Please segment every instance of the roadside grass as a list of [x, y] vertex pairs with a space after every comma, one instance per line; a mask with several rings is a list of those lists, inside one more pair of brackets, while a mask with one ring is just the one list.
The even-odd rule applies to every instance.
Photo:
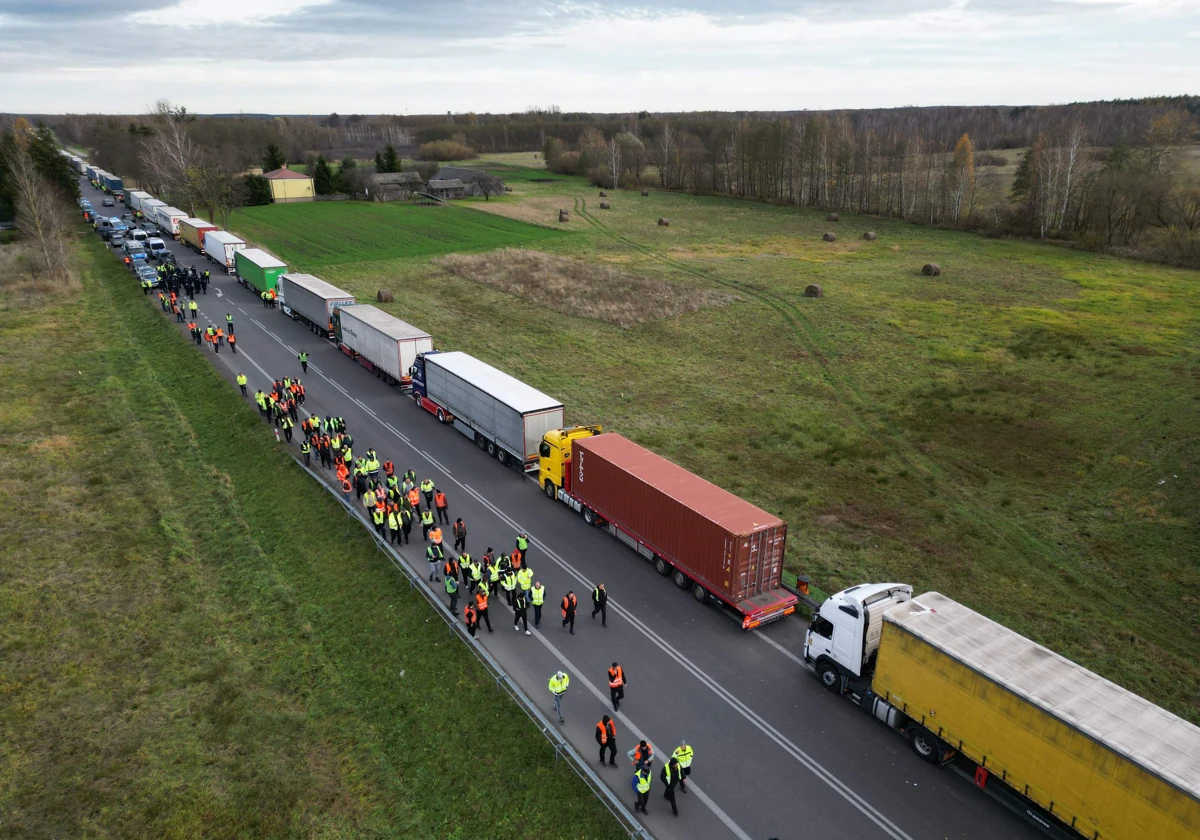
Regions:
[[[438, 269], [427, 257], [330, 265], [321, 276], [362, 296], [384, 287], [398, 291], [388, 311], [431, 332], [440, 346], [470, 352], [564, 401], [570, 422], [601, 422], [786, 519], [791, 525], [787, 567], [826, 591], [869, 580], [899, 580], [944, 592], [1192, 720], [1200, 722], [1200, 627], [1194, 619], [1199, 589], [1200, 448], [1194, 431], [1200, 421], [1200, 276], [1191, 272], [1029, 242], [1001, 240], [852, 215], [834, 224], [814, 210], [663, 191], [609, 190], [611, 210], [599, 211], [597, 190], [577, 177], [538, 182], [532, 169], [505, 201], [471, 201], [468, 208], [566, 231], [537, 244], [538, 251], [737, 296], [736, 302], [626, 328], [558, 311]], [[938, 279], [919, 274], [926, 261], [944, 267]], [[825, 297], [805, 298], [804, 288], [821, 283]], [[557, 224], [558, 208], [571, 210], [570, 223]], [[836, 230], [838, 242], [822, 242], [826, 230]]]
[[0, 593], [0, 836], [30, 838], [101, 836], [170, 838], [317, 837], [620, 837], [605, 811], [478, 665], [376, 552], [370, 537], [298, 469], [236, 392], [166, 321], [112, 258], [90, 239], [83, 247], [84, 294], [25, 307], [0, 297], [0, 416], [6, 433], [0, 441], [0, 537], [5, 547]]
[[316, 273], [323, 267], [345, 263], [438, 255], [453, 251], [474, 251], [534, 243], [559, 235], [555, 232], [502, 217], [470, 212], [456, 206], [418, 206], [402, 202], [310, 202], [242, 208], [232, 215], [229, 227], [278, 255], [286, 253], [292, 267]]

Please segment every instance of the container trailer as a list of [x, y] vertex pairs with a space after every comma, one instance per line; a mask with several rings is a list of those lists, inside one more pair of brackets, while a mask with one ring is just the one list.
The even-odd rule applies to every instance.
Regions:
[[804, 660], [829, 690], [847, 697], [881, 721], [905, 734], [920, 758], [953, 766], [1054, 836], [1095, 840], [1194, 840], [1200, 836], [1200, 728], [935, 591], [913, 598], [910, 585], [864, 584], [836, 593], [820, 605], [806, 636]]
[[279, 276], [277, 291], [284, 313], [303, 323], [315, 332], [328, 338], [334, 338], [333, 320], [336, 310], [341, 307], [354, 305], [357, 301], [353, 295], [312, 275], [299, 273], [284, 273]]
[[203, 238], [203, 252], [209, 260], [224, 268], [227, 273], [233, 273], [235, 269], [235, 253], [246, 247], [245, 242], [237, 236], [224, 231], [213, 229], [205, 232]]
[[340, 308], [333, 315], [333, 327], [338, 344], [342, 351], [391, 385], [397, 385], [406, 390], [411, 387], [411, 370], [419, 355], [433, 350], [432, 337], [427, 333], [371, 305], [358, 304]]
[[524, 471], [536, 469], [540, 442], [546, 433], [563, 425], [563, 404], [466, 353], [430, 351], [419, 355], [412, 369], [411, 387], [416, 404], [433, 414], [443, 423], [453, 423], [458, 430], [473, 440], [479, 448], [496, 457], [503, 464], [520, 464]]
[[234, 255], [236, 275], [240, 283], [259, 292], [275, 293], [279, 277], [288, 271], [288, 265], [261, 249], [245, 248], [236, 251]]
[[735, 612], [746, 631], [783, 618], [795, 611], [798, 599], [781, 585], [788, 526], [782, 520], [616, 433], [602, 433], [600, 426], [578, 426], [546, 433], [540, 448], [539, 481], [547, 495], [573, 507], [589, 525], [600, 525], [654, 565], [660, 574], [671, 577], [679, 588], [691, 591], [697, 602], [722, 606]]
[[204, 237], [207, 232], [218, 230], [217, 226], [203, 219], [190, 217], [179, 220], [179, 239], [185, 246], [203, 255], [204, 251]]

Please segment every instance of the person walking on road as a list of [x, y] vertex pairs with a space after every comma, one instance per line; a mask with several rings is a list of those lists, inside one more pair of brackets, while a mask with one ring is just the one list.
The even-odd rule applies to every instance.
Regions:
[[440, 566], [444, 558], [442, 548], [440, 544], [435, 543], [427, 547], [427, 559], [430, 572], [429, 581], [441, 580], [437, 576]]
[[423, 533], [423, 539], [428, 541], [430, 531], [434, 525], [434, 516], [432, 511], [428, 509], [421, 512], [421, 522]]
[[391, 545], [396, 545], [401, 533], [400, 528], [400, 516], [398, 510], [393, 506], [389, 506], [387, 516], [390, 541]]
[[232, 335], [234, 331], [234, 321], [233, 317], [231, 313], [227, 313], [225, 317], [226, 317], [226, 328], [228, 333]]
[[514, 595], [512, 604], [514, 611], [514, 630], [518, 630], [518, 625], [523, 623], [525, 635], [531, 635], [528, 625], [528, 597], [522, 592], [519, 591]]
[[653, 748], [644, 740], [640, 740], [637, 748], [635, 748], [633, 759], [635, 769], [640, 769], [643, 767], [649, 767], [653, 760]]
[[228, 344], [230, 349], [233, 354], [236, 354], [236, 337], [231, 331], [228, 336]]
[[448, 501], [443, 491], [439, 488], [435, 488], [435, 505], [438, 521], [445, 524], [449, 524], [448, 511]]
[[665, 788], [663, 798], [670, 802], [673, 814], [676, 818], [679, 814], [675, 797], [675, 788], [681, 782], [680, 768], [676, 760], [672, 758], [663, 765], [660, 774], [660, 781], [664, 782]]
[[514, 595], [517, 590], [517, 583], [516, 576], [510, 568], [502, 575], [502, 587], [505, 594], [506, 601], [512, 608]]
[[452, 527], [452, 532], [454, 540], [454, 550], [461, 552], [466, 551], [466, 542], [467, 530], [462, 518], [457, 518]]
[[635, 791], [637, 795], [637, 799], [635, 803], [635, 812], [638, 811], [648, 816], [648, 811], [645, 807], [647, 802], [651, 785], [651, 769], [647, 766], [636, 769], [632, 782]]
[[558, 716], [560, 725], [565, 722], [562, 712], [562, 699], [566, 692], [569, 685], [569, 677], [565, 672], [560, 670], [549, 679], [549, 690], [553, 694], [555, 711]]
[[421, 482], [420, 489], [425, 501], [426, 508], [432, 511], [434, 502], [433, 501], [435, 489], [434, 482], [430, 479], [426, 479]]
[[598, 612], [602, 618], [602, 626], [606, 626], [607, 616], [607, 605], [608, 595], [604, 583], [600, 582], [594, 589], [592, 595], [592, 599], [594, 607], [591, 617], [594, 620]]
[[244, 373], [239, 372], [236, 377], [236, 381], [240, 389], [241, 394], [243, 397], [247, 396], [247, 386], [248, 380]]
[[298, 359], [301, 364], [303, 373], [307, 374], [308, 364], [308, 354], [306, 350], [301, 350], [298, 355]]
[[608, 765], [615, 768], [616, 738], [615, 724], [607, 714], [597, 723], [595, 737], [599, 747], [599, 762], [601, 766], [605, 766], [605, 752], [609, 754]]
[[399, 515], [400, 517], [401, 531], [404, 544], [409, 545], [413, 519], [412, 511], [408, 509], [402, 508]]
[[545, 596], [545, 587], [539, 582], [535, 581], [531, 589], [530, 597], [531, 603], [534, 609], [534, 626], [536, 630], [540, 625], [541, 614]]
[[197, 317], [198, 313], [198, 303], [193, 299], [188, 302], [188, 308], [190, 316], [193, 320]]
[[408, 492], [407, 497], [414, 516], [419, 515], [420, 511], [420, 495], [417, 489], [414, 487]]
[[562, 625], [565, 629], [569, 623], [570, 629], [570, 634], [574, 636], [574, 626], [577, 603], [577, 599], [573, 591], [569, 591], [563, 599], [561, 603], [561, 610], [563, 618]]
[[452, 615], [456, 613], [456, 609], [457, 605], [459, 588], [457, 577], [447, 575], [444, 580], [445, 590], [449, 598], [449, 608]]
[[610, 689], [610, 697], [614, 712], [619, 711], [620, 702], [624, 697], [624, 688], [626, 680], [623, 668], [618, 662], [614, 661], [608, 672], [608, 682]]
[[301, 444], [301, 452], [304, 457], [306, 467], [311, 467], [311, 445], [307, 439], [304, 439]]
[[468, 633], [474, 639], [476, 635], [477, 623], [477, 612], [468, 599], [463, 613], [464, 619]]
[[681, 740], [680, 745], [673, 752], [671, 758], [678, 763], [680, 769], [679, 784], [680, 791], [686, 794], [688, 791], [686, 784], [686, 780], [691, 774], [691, 767], [694, 756], [694, 752], [691, 746], [685, 740]]
[[289, 444], [292, 442], [294, 422], [289, 416], [285, 416], [281, 419], [280, 424], [284, 432], [286, 439]]
[[476, 611], [478, 615], [478, 620], [485, 622], [487, 626], [489, 633], [493, 632], [488, 614], [488, 595], [485, 589], [477, 589], [475, 594], [476, 606]]
[[528, 563], [529, 540], [528, 535], [524, 532], [520, 532], [516, 538], [516, 549], [520, 551], [523, 562]]

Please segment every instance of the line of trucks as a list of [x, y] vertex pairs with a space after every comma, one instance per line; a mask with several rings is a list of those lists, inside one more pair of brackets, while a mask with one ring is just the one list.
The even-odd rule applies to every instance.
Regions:
[[[857, 585], [832, 595], [817, 608], [806, 632], [802, 660], [823, 686], [906, 737], [919, 757], [953, 768], [1055, 837], [1094, 840], [1197, 840], [1200, 836], [1200, 728], [939, 593], [916, 595], [907, 583]], [[483, 451], [536, 477], [546, 496], [576, 510], [588, 524], [603, 527], [701, 602], [720, 605], [739, 615], [746, 630], [794, 613], [798, 599], [780, 586], [788, 526], [783, 521], [627, 439], [595, 425], [566, 426], [562, 403], [466, 353], [434, 350], [430, 335], [314, 276], [289, 272], [286, 264], [261, 250], [245, 248], [233, 252], [235, 274], [245, 286], [277, 296], [286, 313], [333, 342], [351, 359], [411, 396], [417, 406], [467, 436]]]

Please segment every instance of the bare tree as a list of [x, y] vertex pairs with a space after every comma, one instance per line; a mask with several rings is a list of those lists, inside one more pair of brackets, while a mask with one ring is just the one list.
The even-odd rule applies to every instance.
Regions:
[[672, 175], [675, 152], [675, 135], [669, 123], [664, 122], [662, 131], [658, 139], [659, 153], [660, 183], [665, 187], [670, 187], [674, 185], [675, 181]]
[[611, 174], [612, 184], [612, 188], [615, 189], [619, 186], [621, 170], [622, 145], [619, 141], [618, 136], [614, 135], [606, 146], [606, 161]]
[[142, 158], [145, 169], [159, 191], [171, 194], [185, 189], [189, 171], [199, 163], [200, 153], [190, 138], [187, 126], [192, 119], [183, 107], [174, 107], [166, 100], [159, 100], [150, 110], [156, 125], [155, 130], [143, 143]]
[[7, 157], [7, 161], [16, 212], [17, 225], [32, 246], [34, 274], [53, 279], [67, 279], [72, 273], [70, 235], [73, 219], [69, 208], [53, 185], [39, 173], [27, 149], [19, 145]]
[[476, 182], [484, 196], [486, 201], [490, 201], [490, 195], [502, 193], [504, 189], [503, 182], [497, 177], [488, 173], [484, 173], [477, 178]]
[[244, 203], [244, 181], [222, 167], [199, 163], [191, 167], [185, 175], [184, 190], [194, 204], [207, 211], [208, 219], [223, 229], [228, 227], [228, 218], [233, 208]]

